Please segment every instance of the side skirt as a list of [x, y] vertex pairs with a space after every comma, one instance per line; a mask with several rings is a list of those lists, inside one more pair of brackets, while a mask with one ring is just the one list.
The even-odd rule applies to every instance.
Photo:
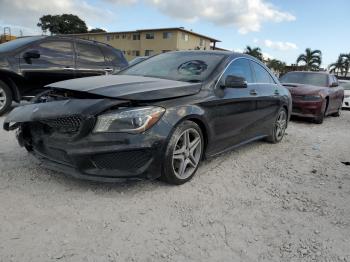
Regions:
[[210, 155], [206, 154], [206, 158], [211, 158], [215, 157], [219, 155], [227, 152], [249, 143], [268, 137], [268, 135], [261, 135], [256, 137], [255, 137], [244, 141], [240, 143], [229, 147], [225, 149], [224, 150], [217, 153], [213, 154]]

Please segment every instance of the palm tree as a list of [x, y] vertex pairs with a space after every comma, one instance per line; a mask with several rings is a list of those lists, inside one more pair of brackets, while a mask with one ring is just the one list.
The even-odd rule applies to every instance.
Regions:
[[341, 58], [342, 57], [344, 64], [344, 69], [345, 73], [344, 76], [346, 77], [350, 69], [350, 53], [346, 54], [340, 54]]
[[266, 63], [267, 66], [273, 71], [274, 71], [277, 76], [281, 75], [285, 70], [286, 64], [286, 63], [276, 59], [268, 59]]
[[246, 46], [246, 50], [245, 48], [244, 53], [252, 56], [260, 60], [261, 61], [263, 61], [263, 56], [260, 48], [259, 47], [251, 48], [250, 46]]
[[331, 64], [329, 67], [330, 72], [333, 73], [337, 74], [338, 77], [340, 71], [341, 75], [342, 75], [345, 69], [346, 65], [345, 66], [345, 61], [342, 54], [340, 55], [339, 55], [337, 60], [336, 62]]
[[322, 52], [319, 50], [312, 50], [309, 48], [308, 47], [305, 51], [305, 54], [301, 54], [297, 59], [297, 64], [299, 64], [299, 62], [303, 62], [304, 63], [307, 70], [318, 70], [321, 64], [322, 60]]

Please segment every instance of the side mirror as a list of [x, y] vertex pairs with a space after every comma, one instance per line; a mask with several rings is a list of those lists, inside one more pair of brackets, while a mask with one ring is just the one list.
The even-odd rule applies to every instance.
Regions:
[[26, 52], [23, 55], [23, 57], [25, 60], [36, 59], [40, 58], [40, 52], [37, 50], [30, 50]]
[[340, 85], [336, 82], [334, 82], [329, 86], [332, 87], [338, 87]]
[[247, 88], [247, 82], [245, 78], [232, 75], [228, 75], [225, 80], [225, 87], [228, 88]]

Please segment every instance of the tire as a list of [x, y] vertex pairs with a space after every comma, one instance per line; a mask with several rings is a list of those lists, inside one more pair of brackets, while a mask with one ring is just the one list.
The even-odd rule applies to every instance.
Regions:
[[343, 103], [344, 97], [341, 101], [340, 108], [339, 106], [338, 111], [332, 114], [333, 117], [340, 117], [341, 113], [341, 111]]
[[202, 132], [199, 126], [195, 123], [191, 121], [185, 121], [180, 123], [173, 132], [167, 146], [164, 158], [163, 163], [161, 180], [174, 185], [181, 185], [192, 179], [197, 170], [203, 155], [204, 141]]
[[322, 124], [324, 122], [324, 118], [325, 118], [328, 105], [328, 100], [325, 100], [322, 106], [321, 112], [320, 116], [319, 116], [315, 118], [314, 117], [314, 122], [317, 124]]
[[0, 116], [7, 112], [10, 108], [11, 107], [13, 98], [12, 97], [12, 93], [10, 89], [7, 84], [0, 80]]
[[288, 120], [288, 116], [287, 111], [285, 108], [281, 108], [278, 112], [278, 113], [271, 129], [270, 135], [268, 136], [266, 140], [271, 143], [278, 143], [283, 139], [287, 125]]

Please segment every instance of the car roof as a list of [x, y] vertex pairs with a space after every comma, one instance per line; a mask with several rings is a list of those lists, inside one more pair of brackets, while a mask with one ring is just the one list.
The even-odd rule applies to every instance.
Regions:
[[[80, 42], [94, 44], [96, 44], [111, 48], [115, 50], [121, 51], [120, 50], [109, 45], [105, 43], [100, 42], [92, 40], [83, 39], [75, 37], [68, 36], [62, 35], [55, 35], [53, 36], [28, 36], [28, 37], [33, 38], [33, 41], [45, 39], [61, 39], [74, 40]], [[18, 39], [20, 39], [19, 37]]]
[[291, 71], [287, 73], [308, 73], [319, 74], [328, 75], [332, 75], [332, 74], [326, 71]]

